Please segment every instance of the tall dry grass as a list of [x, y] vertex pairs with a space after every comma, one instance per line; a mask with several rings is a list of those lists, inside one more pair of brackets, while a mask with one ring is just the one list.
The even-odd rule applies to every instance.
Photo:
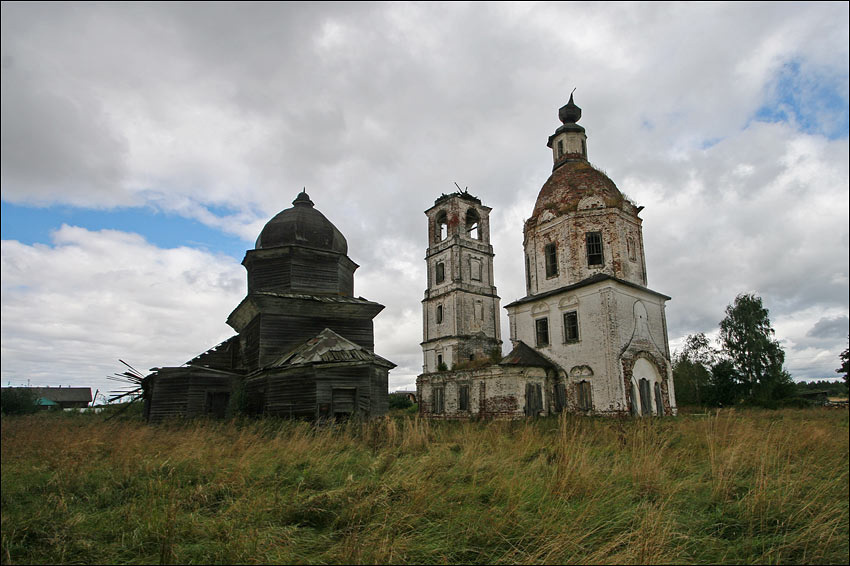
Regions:
[[96, 415], [41, 415], [2, 419], [2, 563], [296, 563], [848, 563], [848, 413], [812, 410], [726, 411], [668, 419], [597, 419], [569, 415], [537, 421], [435, 422], [407, 417], [329, 427], [280, 420], [172, 423], [154, 428], [132, 420], [106, 422]]

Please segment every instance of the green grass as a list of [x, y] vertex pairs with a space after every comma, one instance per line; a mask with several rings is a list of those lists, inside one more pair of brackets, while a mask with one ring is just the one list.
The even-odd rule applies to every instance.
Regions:
[[848, 412], [819, 409], [778, 411], [733, 411], [666, 419], [625, 420], [577, 417], [515, 422], [426, 422], [404, 415], [370, 423], [328, 427], [279, 420], [175, 423], [153, 427], [131, 419], [105, 422], [100, 415], [43, 414], [2, 418], [2, 563], [798, 563], [848, 563]]

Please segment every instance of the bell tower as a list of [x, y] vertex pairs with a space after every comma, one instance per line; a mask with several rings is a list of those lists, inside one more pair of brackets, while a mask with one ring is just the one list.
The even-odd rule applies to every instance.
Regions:
[[492, 356], [494, 349], [501, 353], [499, 300], [493, 278], [493, 249], [490, 243], [489, 222], [490, 209], [464, 190], [437, 198], [434, 206], [424, 212], [428, 216], [427, 283], [423, 305], [423, 373], [449, 370], [461, 363]]

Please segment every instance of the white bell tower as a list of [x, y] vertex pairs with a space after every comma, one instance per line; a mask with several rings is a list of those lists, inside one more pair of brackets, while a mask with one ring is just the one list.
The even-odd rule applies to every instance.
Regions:
[[458, 364], [492, 356], [495, 351], [501, 352], [499, 300], [493, 278], [493, 249], [490, 243], [489, 224], [490, 208], [483, 205], [479, 199], [463, 190], [437, 198], [434, 206], [424, 212], [428, 216], [427, 285], [423, 302], [423, 340], [422, 345], [424, 357], [423, 373], [450, 370]]

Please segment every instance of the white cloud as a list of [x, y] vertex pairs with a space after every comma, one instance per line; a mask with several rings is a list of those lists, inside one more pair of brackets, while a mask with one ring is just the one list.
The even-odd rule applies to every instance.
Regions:
[[234, 333], [223, 321], [245, 294], [244, 269], [230, 257], [214, 255], [189, 248], [159, 249], [135, 234], [107, 230], [96, 232], [64, 225], [54, 235], [52, 245], [27, 245], [4, 239], [2, 247], [2, 382], [17, 384], [29, 380], [36, 384], [93, 386], [103, 391], [116, 387], [104, 377], [122, 369], [117, 359], [123, 359], [143, 371], [154, 366], [179, 365]]
[[[424, 288], [425, 209], [456, 181], [491, 206], [497, 288], [505, 304], [523, 295], [522, 224], [552, 166], [545, 140], [557, 125], [557, 110], [574, 86], [588, 134], [590, 155], [627, 194], [642, 204], [650, 286], [673, 296], [668, 312], [671, 338], [716, 328], [726, 306], [742, 291], [761, 293], [784, 340], [810, 348], [788, 356], [807, 376], [830, 370], [842, 344], [802, 340], [818, 319], [848, 313], [848, 132], [836, 136], [835, 123], [846, 123], [848, 50], [847, 4], [460, 4], [265, 4], [248, 7], [223, 4], [2, 4], [2, 183], [5, 202], [60, 203], [97, 208], [142, 204], [188, 217], [252, 243], [262, 225], [306, 187], [317, 206], [348, 238], [351, 258], [358, 262], [356, 292], [388, 306], [376, 319], [376, 350], [399, 365], [391, 382], [409, 384], [421, 365], [420, 302]], [[146, 326], [152, 297], [117, 270], [101, 290], [124, 320], [139, 323], [140, 335], [119, 327], [99, 334], [67, 305], [56, 311], [75, 323], [56, 327], [23, 322], [53, 318], [54, 302], [86, 304], [93, 298], [73, 282], [121, 263], [108, 249], [96, 252], [99, 240], [140, 251], [139, 270], [178, 253], [133, 241], [130, 235], [84, 232], [88, 237], [44, 247], [3, 242], [3, 372], [27, 372], [43, 347], [63, 332], [100, 344], [121, 339], [146, 345], [173, 330], [173, 343], [145, 364], [179, 363], [220, 337], [195, 336], [192, 314], [178, 307], [195, 300], [173, 266], [144, 273], [176, 291], [170, 305], [154, 308], [161, 329], [151, 334]], [[6, 290], [6, 268], [29, 257], [74, 257], [84, 262], [47, 286], [33, 267], [19, 279], [27, 308]], [[218, 313], [196, 328], [218, 328], [241, 297], [230, 288], [209, 284], [205, 301], [220, 291]], [[216, 257], [196, 273], [225, 273], [225, 280], [244, 285], [244, 272], [232, 261]], [[66, 376], [92, 358], [70, 356], [67, 364], [38, 371]], [[786, 118], [771, 125], [755, 119], [759, 110], [786, 108]], [[804, 323], [778, 324], [797, 315]]]

